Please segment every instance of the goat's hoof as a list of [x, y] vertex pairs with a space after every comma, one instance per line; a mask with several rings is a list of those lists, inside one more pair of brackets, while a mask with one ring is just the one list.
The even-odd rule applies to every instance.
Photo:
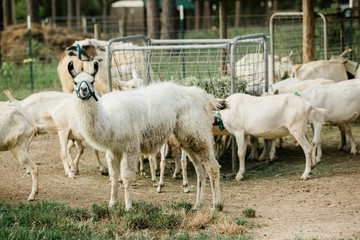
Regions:
[[240, 174], [240, 173], [236, 175], [236, 180], [239, 181], [243, 180], [243, 178], [244, 178], [242, 174]]
[[188, 187], [185, 188], [184, 186], [184, 193], [189, 193], [190, 191]]
[[310, 178], [308, 173], [306, 174], [304, 173], [301, 177], [300, 179], [302, 180], [306, 180]]
[[30, 201], [28, 202], [33, 201], [35, 200], [35, 196], [36, 195], [32, 194], [28, 197], [27, 201]]
[[173, 175], [173, 179], [180, 179], [181, 177], [181, 173], [174, 173]]
[[72, 179], [76, 179], [75, 175], [72, 173], [70, 174], [68, 174], [68, 178]]
[[108, 170], [106, 169], [102, 169], [104, 170], [100, 170], [101, 175], [106, 176], [110, 175], [109, 174]]
[[163, 186], [159, 185], [157, 188], [157, 192], [159, 193], [163, 192], [162, 191]]
[[145, 171], [140, 171], [140, 176], [146, 176], [146, 175]]

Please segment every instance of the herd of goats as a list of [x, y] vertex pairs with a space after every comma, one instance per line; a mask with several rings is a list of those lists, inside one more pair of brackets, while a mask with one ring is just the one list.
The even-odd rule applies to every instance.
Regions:
[[[214, 149], [214, 136], [212, 130], [215, 116], [227, 130], [236, 138], [239, 167], [236, 179], [242, 181], [245, 171], [245, 157], [248, 144], [252, 146], [250, 158], [259, 158], [256, 138], [271, 139], [270, 161], [274, 159], [276, 151], [275, 139], [289, 135], [293, 136], [304, 151], [306, 162], [302, 180], [308, 179], [312, 169], [321, 159], [321, 129], [324, 123], [338, 124], [341, 134], [340, 150], [346, 145], [346, 134], [351, 144], [351, 155], [359, 152], [351, 130], [350, 124], [359, 118], [360, 110], [360, 76], [358, 72], [358, 63], [343, 58], [347, 51], [328, 60], [315, 61], [300, 65], [291, 64], [291, 78], [276, 82], [276, 73], [268, 92], [263, 92], [262, 96], [254, 96], [243, 93], [235, 93], [225, 99], [219, 99], [200, 88], [179, 85], [173, 82], [159, 82], [143, 86], [142, 79], [135, 72], [132, 79], [125, 81], [115, 79], [113, 86], [117, 87], [116, 91], [109, 92], [106, 72], [108, 67], [104, 59], [106, 42], [90, 39], [76, 42], [66, 49], [59, 61], [58, 70], [64, 92], [42, 92], [33, 94], [21, 101], [16, 100], [9, 91], [4, 91], [11, 101], [0, 103], [0, 151], [9, 150], [18, 161], [23, 164], [32, 178], [32, 188], [28, 201], [34, 200], [38, 190], [38, 167], [29, 157], [28, 151], [32, 138], [41, 131], [57, 132], [60, 140], [60, 152], [66, 176], [73, 179], [78, 172], [79, 159], [83, 152], [82, 140], [88, 142], [94, 150], [97, 165], [103, 175], [109, 173], [111, 186], [109, 206], [116, 206], [119, 183], [124, 189], [125, 209], [129, 210], [132, 206], [131, 193], [139, 161], [146, 156], [149, 160], [153, 184], [161, 191], [164, 184], [163, 177], [166, 155], [169, 148], [177, 155], [175, 175], [180, 173], [180, 164], [182, 168], [184, 191], [188, 191], [186, 172], [186, 156], [194, 165], [197, 177], [197, 194], [194, 210], [202, 206], [207, 176], [210, 181], [214, 208], [221, 204], [220, 191], [220, 166], [216, 158], [220, 156]], [[161, 155], [161, 169], [160, 182], [156, 180], [155, 168], [158, 155]], [[279, 69], [285, 64], [289, 65], [290, 57], [276, 59]], [[108, 169], [100, 162], [98, 151], [105, 152]], [[309, 139], [306, 132], [309, 122], [313, 127], [313, 140]], [[77, 149], [76, 157], [72, 159], [70, 151], [74, 144]], [[238, 69], [238, 78], [245, 69]], [[264, 150], [259, 159], [265, 157]], [[354, 78], [349, 80], [349, 73]]]

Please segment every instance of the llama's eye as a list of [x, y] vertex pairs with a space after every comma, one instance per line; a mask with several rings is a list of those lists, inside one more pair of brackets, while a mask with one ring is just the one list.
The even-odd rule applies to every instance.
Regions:
[[74, 81], [75, 82], [73, 82], [76, 87], [78, 83]]

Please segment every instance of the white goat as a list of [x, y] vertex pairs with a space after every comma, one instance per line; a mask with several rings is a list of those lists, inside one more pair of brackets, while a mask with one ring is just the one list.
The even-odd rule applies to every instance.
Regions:
[[[344, 81], [328, 85], [319, 85], [313, 86], [309, 88], [304, 91], [299, 93], [300, 97], [307, 99], [313, 103], [317, 108], [323, 108], [327, 110], [327, 113], [324, 120], [329, 123], [336, 124], [343, 128], [348, 136], [351, 144], [351, 154], [357, 154], [358, 151], [356, 143], [351, 131], [350, 123], [351, 123], [360, 117], [360, 97], [359, 93], [360, 89], [360, 80], [358, 79], [351, 80]], [[340, 142], [339, 149], [343, 149], [343, 141]]]
[[[42, 124], [50, 127], [56, 125], [52, 119], [45, 116], [49, 115], [47, 113], [52, 111], [58, 107], [61, 103], [63, 107], [57, 110], [62, 111], [56, 114], [60, 115], [68, 113], [71, 114], [72, 112], [67, 105], [62, 104], [63, 101], [67, 101], [73, 97], [73, 95], [69, 93], [58, 92], [54, 91], [42, 92], [33, 94], [23, 100], [19, 101], [12, 96], [10, 91], [6, 90], [4, 92], [10, 100], [19, 104], [27, 111], [38, 124]], [[74, 168], [74, 165], [70, 154], [65, 153], [69, 153], [73, 145], [73, 140], [70, 141], [66, 141], [64, 146], [61, 145], [62, 149], [61, 147], [60, 153], [64, 167], [65, 173], [70, 178], [75, 178], [74, 173], [78, 170]], [[82, 143], [74, 139], [77, 150], [77, 154], [74, 162], [78, 162], [83, 152], [83, 148]], [[95, 152], [96, 163], [99, 168], [101, 173], [107, 175], [107, 170], [101, 163], [97, 154]], [[72, 168], [72, 171], [69, 170], [69, 164]], [[72, 104], [68, 103], [71, 108]], [[55, 129], [53, 130], [57, 131], [60, 129]]]
[[301, 178], [306, 180], [311, 172], [312, 156], [312, 147], [306, 136], [306, 128], [309, 115], [313, 107], [310, 103], [294, 95], [281, 95], [258, 97], [237, 93], [228, 97], [226, 101], [229, 105], [229, 109], [222, 110], [220, 112], [225, 128], [236, 137], [238, 148], [238, 154], [240, 165], [239, 171], [236, 176], [236, 180], [242, 180], [245, 172], [245, 154], [250, 135], [267, 139], [272, 139], [282, 137], [291, 134], [298, 142], [304, 152], [306, 160], [306, 165], [305, 170]]
[[0, 109], [1, 112], [0, 117], [0, 151], [5, 151], [9, 150], [12, 154], [21, 164], [25, 166], [27, 172], [31, 174], [32, 182], [32, 189], [30, 194], [27, 201], [31, 201], [35, 199], [35, 196], [38, 192], [38, 167], [31, 159], [28, 153], [29, 146], [35, 134], [39, 133], [40, 126], [36, 124], [32, 117], [19, 105], [15, 103], [6, 103], [0, 102]]
[[76, 112], [82, 134], [89, 143], [95, 148], [106, 152], [111, 182], [111, 194], [109, 205], [113, 206], [117, 203], [118, 181], [121, 163], [121, 178], [124, 184], [125, 209], [129, 210], [132, 206], [131, 194], [132, 184], [136, 177], [135, 172], [136, 163], [142, 154], [148, 155], [153, 154], [167, 141], [170, 135], [174, 134], [180, 146], [190, 157], [195, 167], [198, 176], [197, 197], [194, 209], [199, 208], [203, 201], [206, 179], [206, 172], [209, 176], [213, 195], [213, 206], [220, 204], [220, 188], [219, 184], [220, 172], [220, 166], [214, 156], [212, 143], [213, 137], [211, 132], [213, 115], [213, 111], [225, 107], [225, 102], [220, 107], [220, 102], [200, 88], [180, 86], [173, 83], [158, 83], [132, 91], [113, 92], [105, 95], [97, 102], [91, 97], [94, 90], [94, 78], [98, 68], [98, 63], [94, 64], [94, 70], [90, 74], [84, 72], [78, 73], [70, 62], [68, 69], [74, 80], [74, 86], [79, 92], [79, 97], [75, 102], [77, 108]]
[[[252, 94], [261, 95], [265, 86], [264, 78], [265, 72], [265, 62], [262, 54], [247, 54], [237, 61], [235, 65], [235, 75], [241, 79], [247, 82], [246, 90], [245, 91]], [[268, 56], [269, 76], [269, 83], [272, 84], [279, 81], [288, 76], [291, 72], [293, 68], [292, 51], [289, 55], [281, 58], [281, 60], [278, 56], [274, 56], [274, 63], [275, 73], [271, 67], [271, 63], [272, 59], [270, 55]]]

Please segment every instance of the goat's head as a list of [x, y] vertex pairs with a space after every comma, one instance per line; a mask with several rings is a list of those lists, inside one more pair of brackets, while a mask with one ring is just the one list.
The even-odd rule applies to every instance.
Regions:
[[281, 58], [278, 66], [278, 70], [274, 69], [279, 72], [277, 73], [281, 79], [283, 79], [290, 76], [292, 72], [294, 64], [292, 57], [293, 57], [293, 51], [291, 50], [290, 54], [287, 56]]
[[70, 74], [73, 78], [74, 88], [78, 97], [83, 100], [87, 100], [93, 96], [97, 101], [97, 99], [95, 95], [95, 88], [94, 84], [95, 80], [95, 76], [98, 71], [99, 67], [99, 63], [96, 61], [94, 62], [94, 66], [92, 70], [88, 73], [86, 72], [82, 72], [78, 73], [74, 67], [72, 60], [68, 65], [68, 70]]

